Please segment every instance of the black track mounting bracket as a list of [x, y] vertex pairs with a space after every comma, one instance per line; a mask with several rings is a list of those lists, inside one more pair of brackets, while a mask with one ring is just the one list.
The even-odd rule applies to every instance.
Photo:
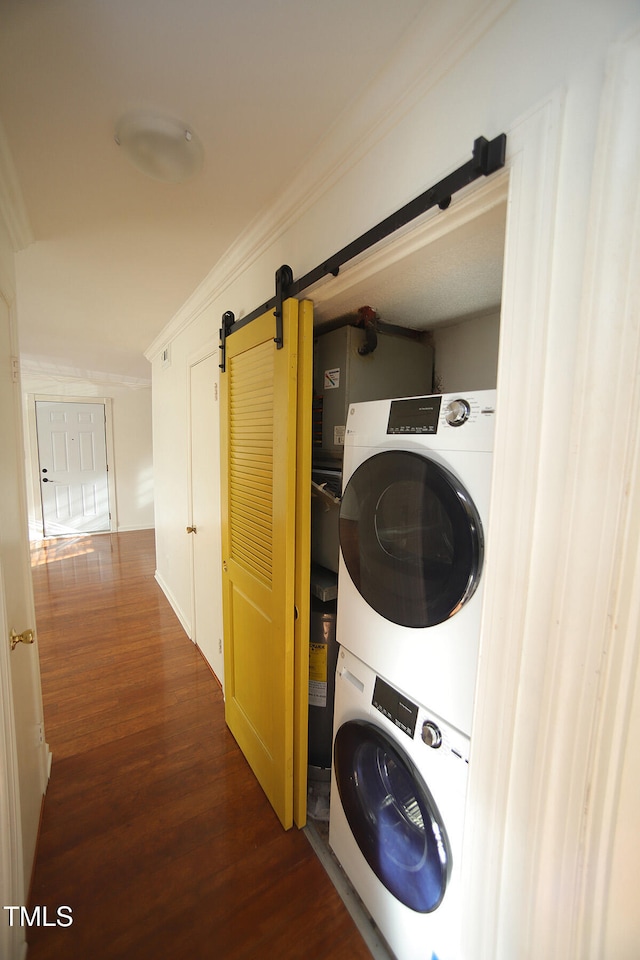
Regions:
[[276, 271], [275, 278], [276, 295], [275, 302], [275, 310], [276, 334], [274, 339], [277, 349], [283, 348], [283, 305], [285, 301], [290, 295], [289, 291], [293, 281], [293, 273], [291, 267], [287, 265], [283, 265]]
[[235, 321], [235, 317], [234, 313], [230, 311], [226, 311], [222, 317], [222, 325], [219, 330], [220, 350], [220, 354], [221, 362], [219, 363], [219, 367], [223, 373], [226, 371], [226, 340]]

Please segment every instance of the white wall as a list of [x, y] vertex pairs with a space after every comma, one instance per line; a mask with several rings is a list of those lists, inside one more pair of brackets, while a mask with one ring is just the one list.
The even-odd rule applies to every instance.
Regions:
[[433, 331], [433, 342], [435, 354], [435, 370], [434, 374], [435, 392], [449, 393], [448, 392], [495, 389], [497, 382], [497, 374], [499, 347], [500, 317], [499, 313], [492, 313], [437, 328]]
[[199, 334], [193, 330], [186, 330], [183, 336], [173, 342], [171, 349], [171, 366], [163, 367], [159, 359], [153, 364], [153, 444], [156, 538], [156, 576], [188, 635], [193, 633], [192, 614], [191, 545], [185, 528], [190, 522], [189, 448], [188, 437], [188, 359], [195, 346], [207, 340], [211, 332], [199, 326]]
[[31, 539], [42, 537], [42, 513], [39, 498], [39, 471], [37, 455], [34, 396], [58, 399], [91, 397], [111, 400], [113, 451], [113, 462], [109, 464], [115, 488], [115, 502], [112, 506], [112, 513], [117, 519], [117, 530], [122, 531], [152, 528], [154, 524], [151, 385], [130, 381], [87, 379], [34, 369], [27, 366], [22, 373], [25, 427], [29, 525]]
[[[606, 414], [611, 383], [619, 384], [619, 410], [633, 410], [637, 344], [622, 312], [614, 339], [604, 310], [591, 310], [592, 283], [607, 285], [598, 259], [589, 259], [609, 190], [597, 177], [599, 164], [611, 174], [626, 157], [624, 143], [607, 155], [608, 83], [617, 68], [614, 45], [636, 21], [639, 6], [632, 0], [522, 0], [495, 4], [460, 1], [428, 9], [399, 58], [380, 73], [379, 83], [341, 118], [282, 199], [241, 237], [147, 354], [153, 359], [156, 508], [159, 576], [179, 607], [190, 610], [191, 592], [188, 542], [183, 532], [188, 511], [187, 428], [187, 358], [217, 331], [225, 309], [241, 317], [273, 294], [273, 271], [288, 262], [297, 278], [467, 159], [475, 137], [508, 133], [509, 197], [500, 355], [494, 488], [485, 593], [486, 602], [470, 785], [463, 930], [468, 960], [511, 960], [542, 956], [547, 960], [633, 960], [640, 940], [639, 920], [609, 894], [609, 867], [616, 884], [636, 858], [612, 838], [633, 834], [633, 780], [622, 752], [607, 760], [608, 734], [600, 686], [604, 682], [613, 703], [624, 673], [602, 672], [603, 660], [622, 642], [635, 671], [638, 651], [636, 633], [610, 634], [611, 610], [620, 571], [618, 541], [624, 541], [630, 515], [624, 500], [629, 475], [622, 424], [613, 436]], [[612, 378], [623, 333], [629, 343], [627, 376]], [[633, 713], [628, 705], [621, 726], [622, 743], [631, 742]], [[172, 368], [162, 371], [158, 352], [172, 340]], [[605, 804], [607, 783], [621, 784], [622, 797]], [[637, 156], [623, 165], [637, 190]], [[615, 948], [603, 929], [623, 932]], [[595, 438], [606, 455], [598, 468]], [[625, 279], [617, 279], [622, 304]]]

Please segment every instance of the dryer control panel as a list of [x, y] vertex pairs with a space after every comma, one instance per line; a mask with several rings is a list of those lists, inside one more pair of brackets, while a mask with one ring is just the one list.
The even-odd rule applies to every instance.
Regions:
[[438, 427], [442, 397], [437, 395], [427, 397], [396, 400], [391, 401], [387, 429], [387, 434], [413, 435], [436, 434]]
[[[384, 449], [407, 444], [407, 449], [425, 449], [442, 452], [447, 451], [492, 452], [496, 409], [496, 390], [479, 390], [467, 392], [420, 396], [352, 403], [349, 407], [345, 433], [344, 468], [346, 481], [363, 458], [362, 450], [371, 448], [370, 457], [376, 447]], [[354, 457], [353, 450], [360, 448], [361, 453]]]
[[495, 411], [495, 391], [486, 391], [464, 396], [452, 394], [390, 400], [386, 431], [386, 435], [413, 436], [433, 436], [442, 431], [467, 425], [473, 427], [482, 419], [492, 418]]

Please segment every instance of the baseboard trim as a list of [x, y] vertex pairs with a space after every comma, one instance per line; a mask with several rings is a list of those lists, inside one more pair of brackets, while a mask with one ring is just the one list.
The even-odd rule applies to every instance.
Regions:
[[143, 525], [125, 525], [119, 524], [117, 528], [112, 531], [117, 533], [130, 532], [153, 530], [155, 529], [155, 524]]
[[177, 617], [188, 638], [192, 640], [192, 634], [190, 618], [185, 615], [160, 573], [156, 569], [154, 577]]

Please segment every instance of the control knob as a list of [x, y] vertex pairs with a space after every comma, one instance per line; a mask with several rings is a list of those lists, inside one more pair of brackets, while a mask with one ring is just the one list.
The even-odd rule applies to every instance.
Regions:
[[448, 403], [445, 412], [445, 419], [448, 424], [452, 426], [459, 426], [466, 422], [470, 414], [470, 404], [465, 400], [459, 398]]
[[425, 744], [431, 748], [436, 749], [440, 747], [442, 743], [442, 735], [440, 730], [436, 724], [428, 720], [423, 723], [422, 732], [422, 738]]

